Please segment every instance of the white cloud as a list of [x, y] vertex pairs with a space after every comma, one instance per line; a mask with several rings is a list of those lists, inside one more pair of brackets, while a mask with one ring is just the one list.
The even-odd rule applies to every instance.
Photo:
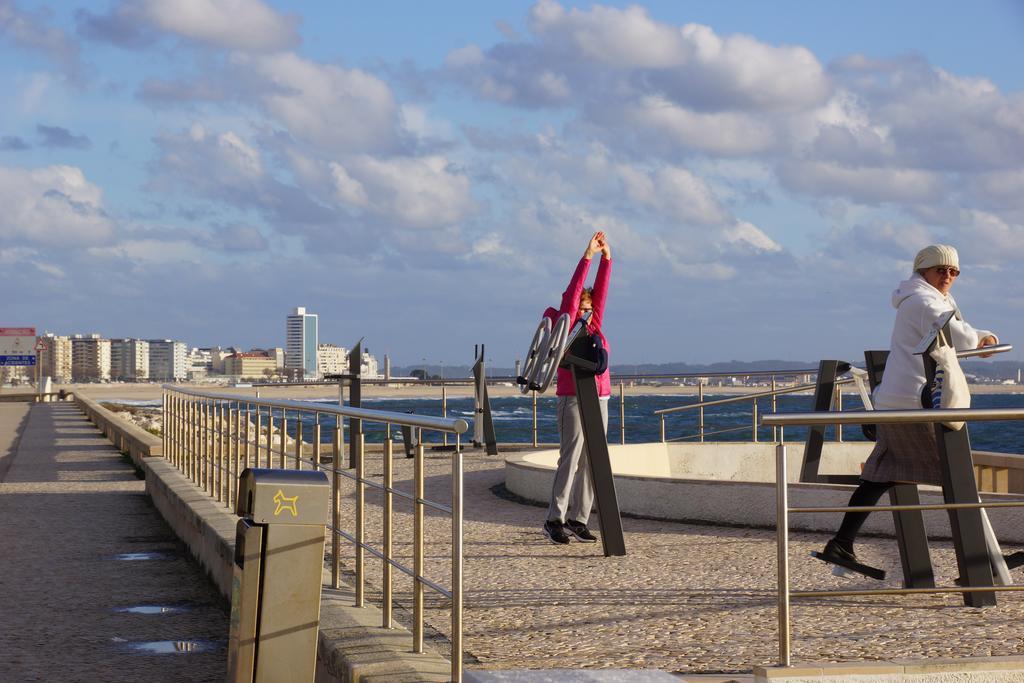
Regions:
[[452, 171], [447, 160], [441, 156], [381, 159], [365, 155], [361, 155], [350, 160], [344, 167], [337, 163], [330, 165], [339, 199], [410, 227], [427, 228], [453, 225], [466, 217], [473, 208], [469, 179], [463, 175]]
[[294, 15], [282, 15], [260, 0], [176, 0], [172, 3], [161, 0], [142, 0], [134, 3], [128, 2], [128, 8], [131, 13], [150, 22], [156, 28], [202, 43], [225, 48], [255, 51], [281, 50], [299, 45], [298, 20]]
[[870, 204], [893, 202], [913, 204], [938, 201], [946, 190], [942, 175], [924, 170], [874, 167], [851, 167], [829, 162], [794, 162], [783, 164], [780, 169], [780, 178], [789, 189], [806, 194], [818, 196], [843, 196], [858, 202]]
[[746, 246], [760, 252], [781, 252], [783, 248], [756, 226], [751, 223], [743, 221], [739, 221], [723, 230], [723, 237], [728, 244]]
[[0, 166], [0, 206], [4, 207], [0, 214], [0, 238], [15, 243], [30, 243], [61, 247], [70, 247], [103, 243], [111, 239], [116, 227], [104, 210], [102, 189], [87, 180], [81, 169], [71, 166], [58, 165], [32, 169]]
[[623, 109], [623, 121], [617, 123], [628, 129], [635, 128], [636, 134], [650, 137], [652, 147], [657, 139], [668, 142], [675, 148], [686, 147], [717, 155], [748, 155], [766, 152], [776, 143], [776, 135], [771, 126], [762, 118], [739, 113], [700, 113], [686, 109], [657, 95], [649, 95]]
[[259, 81], [253, 84], [254, 94], [269, 114], [285, 126], [293, 137], [312, 146], [322, 153], [335, 154], [396, 151], [402, 132], [398, 105], [390, 88], [384, 81], [364, 71], [309, 61], [289, 52], [264, 56], [235, 55], [233, 64], [248, 77], [257, 76]]
[[695, 223], [703, 225], [718, 225], [729, 220], [729, 213], [719, 202], [706, 182], [686, 169], [670, 166], [660, 167], [651, 174], [632, 166], [623, 165], [618, 170], [627, 195], [634, 202], [654, 209], [667, 220], [674, 223]]
[[680, 65], [685, 58], [685, 47], [678, 31], [674, 28], [651, 20], [643, 7], [633, 5], [623, 10], [602, 6], [594, 6], [588, 11], [573, 9], [567, 12], [554, 0], [539, 0], [530, 11], [530, 27], [537, 34], [552, 41], [568, 40], [584, 58], [615, 67], [665, 68]]

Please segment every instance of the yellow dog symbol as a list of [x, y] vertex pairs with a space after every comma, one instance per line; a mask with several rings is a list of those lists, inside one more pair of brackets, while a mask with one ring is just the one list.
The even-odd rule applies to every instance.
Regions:
[[272, 499], [276, 505], [274, 516], [278, 516], [285, 510], [289, 511], [293, 517], [297, 517], [297, 503], [298, 495], [290, 497], [285, 496], [282, 490], [279, 490]]

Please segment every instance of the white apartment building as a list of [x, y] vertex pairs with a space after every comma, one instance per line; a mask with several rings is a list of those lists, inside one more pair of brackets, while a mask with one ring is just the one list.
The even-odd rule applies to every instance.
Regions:
[[362, 379], [377, 379], [381, 378], [381, 374], [379, 370], [379, 364], [377, 358], [367, 351], [363, 351], [361, 359], [361, 363], [360, 374]]
[[171, 340], [148, 340], [150, 357], [149, 376], [152, 381], [182, 381], [188, 378], [188, 351], [185, 343]]
[[59, 336], [48, 332], [39, 338], [44, 343], [46, 348], [38, 352], [38, 362], [40, 366], [39, 370], [42, 377], [50, 377], [54, 383], [65, 384], [73, 382], [72, 345], [70, 336]]
[[110, 343], [111, 369], [110, 375], [112, 380], [131, 381], [146, 381], [149, 376], [149, 343], [143, 340], [135, 339], [111, 339]]
[[318, 333], [318, 315], [306, 312], [305, 307], [297, 307], [292, 314], [286, 317], [286, 349], [285, 367], [303, 375], [304, 379], [316, 379], [319, 375], [317, 365]]
[[104, 339], [98, 334], [83, 335], [78, 334], [71, 336], [72, 352], [72, 376], [74, 382], [102, 382], [109, 381], [111, 376], [111, 343], [109, 339]]
[[347, 372], [348, 364], [347, 359], [348, 349], [332, 344], [319, 344], [317, 352], [317, 360], [319, 372], [321, 377], [328, 375], [339, 374], [343, 374]]

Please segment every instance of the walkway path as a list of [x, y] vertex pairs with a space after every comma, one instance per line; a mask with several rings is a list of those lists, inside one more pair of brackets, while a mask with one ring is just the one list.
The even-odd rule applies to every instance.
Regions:
[[[0, 468], [10, 461], [5, 477], [0, 469], [0, 537], [4, 546], [0, 561], [0, 681], [171, 681], [222, 681], [226, 665], [227, 606], [151, 505], [134, 470], [72, 403], [48, 404], [0, 404]], [[4, 457], [23, 418], [27, 418], [16, 451]]]
[[[502, 460], [470, 452], [465, 459], [465, 646], [468, 672], [526, 669], [630, 668], [693, 673], [749, 672], [753, 666], [776, 664], [778, 654], [775, 575], [776, 545], [772, 530], [712, 527], [653, 520], [623, 519], [628, 556], [603, 558], [600, 544], [551, 545], [540, 532], [545, 509], [501, 498], [491, 490], [503, 482]], [[963, 608], [961, 595], [803, 600], [793, 603], [793, 661], [813, 662], [1023, 655], [1024, 645], [1019, 626], [1024, 618], [1024, 597], [1019, 593], [1001, 593], [998, 606], [981, 609]], [[790, 540], [793, 590], [879, 587], [871, 579], [840, 579], [808, 554], [827, 540], [823, 534], [793, 533]], [[448, 585], [450, 522], [446, 515], [427, 514], [428, 576]], [[857, 548], [867, 561], [891, 570], [886, 586], [899, 587], [899, 562], [892, 538], [865, 538]], [[449, 455], [431, 453], [427, 458], [427, 499], [447, 503], [450, 489]], [[950, 585], [957, 572], [950, 542], [932, 542], [932, 555], [940, 585]], [[396, 501], [396, 553], [408, 557], [410, 530], [409, 505]], [[428, 623], [442, 634], [449, 633], [447, 601], [427, 592]], [[368, 490], [367, 533], [373, 543], [380, 541], [380, 494]], [[395, 458], [397, 486], [410, 491], [411, 461]], [[411, 604], [408, 581], [403, 577], [395, 580], [397, 602]], [[381, 473], [380, 455], [367, 455], [367, 473]], [[345, 505], [343, 528], [352, 528], [351, 505]], [[367, 558], [367, 568], [378, 575], [379, 561]], [[1013, 578], [1024, 582], [1024, 570], [1016, 570]], [[342, 557], [350, 563], [351, 550], [346, 548]]]

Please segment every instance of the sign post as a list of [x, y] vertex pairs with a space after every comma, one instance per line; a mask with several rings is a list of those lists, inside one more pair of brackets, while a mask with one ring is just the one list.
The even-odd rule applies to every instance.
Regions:
[[32, 327], [0, 327], [0, 367], [12, 366], [29, 367], [36, 365], [36, 353], [35, 349], [36, 337], [36, 329]]
[[43, 386], [41, 382], [41, 364], [38, 360], [40, 353], [47, 350], [47, 343], [41, 338], [37, 340], [34, 348], [36, 352], [37, 359], [36, 366], [36, 381], [37, 393], [41, 402], [43, 399], [42, 394], [43, 390]]

